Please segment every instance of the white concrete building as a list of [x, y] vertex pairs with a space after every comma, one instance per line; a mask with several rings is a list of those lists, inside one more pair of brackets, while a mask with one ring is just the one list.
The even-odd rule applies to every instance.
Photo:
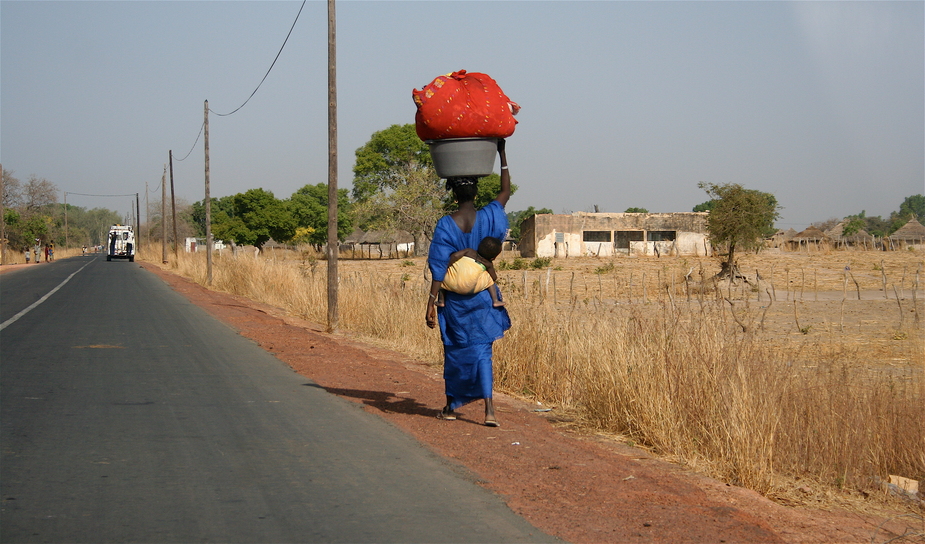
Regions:
[[649, 213], [600, 213], [578, 212], [568, 215], [544, 214], [525, 219], [521, 226], [520, 252], [523, 257], [563, 257], [629, 255], [679, 255], [708, 256], [712, 255], [706, 224], [707, 212]]

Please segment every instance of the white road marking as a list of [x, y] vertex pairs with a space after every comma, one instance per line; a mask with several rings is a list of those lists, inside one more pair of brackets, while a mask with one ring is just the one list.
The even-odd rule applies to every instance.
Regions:
[[32, 304], [9, 319], [1, 324], [0, 325], [0, 331], [1, 331], [22, 317], [49, 298], [49, 297], [60, 289], [78, 273], [91, 263], [88, 263], [70, 275], [57, 286]]

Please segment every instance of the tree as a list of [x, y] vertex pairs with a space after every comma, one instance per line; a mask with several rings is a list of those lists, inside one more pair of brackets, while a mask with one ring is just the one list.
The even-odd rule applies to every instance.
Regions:
[[544, 214], [553, 214], [554, 212], [548, 208], [536, 209], [532, 206], [531, 206], [525, 210], [507, 213], [507, 216], [511, 230], [509, 236], [513, 239], [519, 242], [521, 237], [521, 225], [523, 221], [535, 215]]
[[707, 212], [712, 210], [715, 206], [715, 200], [709, 200], [693, 207], [692, 212]]
[[890, 218], [889, 234], [891, 234], [903, 226], [912, 218], [922, 219], [925, 218], [925, 196], [919, 194], [906, 197], [900, 206], [898, 212], [892, 212]]
[[296, 223], [287, 202], [276, 199], [272, 192], [260, 188], [233, 195], [233, 215], [221, 209], [212, 218], [213, 233], [216, 239], [233, 240], [238, 244], [254, 245], [260, 250], [271, 239], [280, 242], [287, 242], [295, 235]]
[[648, 212], [650, 211], [645, 208], [637, 207], [630, 207], [626, 209], [624, 213], [650, 213]]
[[[68, 204], [67, 208], [68, 220], [68, 239], [72, 245], [96, 245], [106, 243], [109, 227], [114, 224], [121, 222], [120, 213], [111, 210], [100, 208], [88, 209]], [[60, 205], [54, 206], [57, 214], [60, 209]], [[62, 219], [56, 218], [56, 223], [60, 223]]]
[[[487, 205], [496, 198], [500, 191], [501, 185], [500, 175], [495, 172], [485, 177], [479, 178], [477, 188], [477, 194], [474, 200], [475, 208], [480, 208]], [[455, 204], [452, 200], [452, 193], [447, 198], [447, 211], [451, 211], [455, 208]], [[512, 196], [518, 188], [517, 184], [511, 183], [511, 192]]]
[[[328, 229], [328, 184], [320, 183], [316, 185], [306, 185], [294, 193], [289, 200], [289, 207], [297, 226], [297, 237], [299, 243], [309, 243], [318, 247], [326, 244]], [[350, 234], [354, 227], [354, 220], [352, 212], [352, 207], [347, 189], [338, 189], [338, 239], [342, 240]]]
[[[234, 195], [219, 198], [213, 197], [210, 200], [213, 226], [216, 222], [216, 218], [224, 211], [224, 217], [230, 218], [234, 216]], [[191, 209], [191, 219], [196, 227], [196, 236], [201, 237], [205, 237], [205, 208], [204, 201], [198, 201], [193, 203]], [[224, 238], [216, 236], [219, 239], [234, 239], [232, 238]]]
[[21, 204], [22, 189], [20, 180], [14, 177], [12, 172], [3, 168], [2, 173], [3, 194], [2, 197], [2, 206], [5, 208], [19, 208]]
[[857, 233], [865, 227], [866, 223], [863, 218], [854, 218], [852, 219], [847, 219], [842, 232], [842, 236], [851, 236]]
[[701, 182], [697, 186], [706, 191], [712, 198], [714, 205], [707, 218], [707, 226], [712, 243], [716, 245], [727, 245], [728, 251], [719, 276], [738, 276], [735, 263], [735, 250], [740, 249], [751, 249], [759, 246], [765, 238], [771, 236], [775, 232], [774, 223], [780, 216], [776, 198], [772, 194], [743, 188], [740, 184], [717, 184]]
[[864, 212], [862, 210], [861, 218], [865, 220], [867, 232], [873, 236], [882, 237], [886, 236], [892, 232], [890, 221], [879, 216], [864, 216]]
[[43, 178], [39, 179], [32, 174], [22, 188], [22, 194], [23, 206], [28, 210], [38, 210], [58, 202], [57, 197], [58, 188], [55, 184]]
[[446, 212], [447, 202], [447, 191], [440, 181], [432, 169], [418, 169], [407, 167], [396, 169], [396, 175], [402, 176], [403, 182], [376, 194], [365, 200], [356, 204], [357, 215], [360, 219], [361, 228], [372, 230], [381, 230], [392, 233], [399, 231], [409, 232], [414, 239], [416, 254], [422, 249], [426, 250], [437, 222]]
[[354, 167], [353, 197], [356, 202], [364, 202], [376, 194], [396, 187], [404, 183], [407, 175], [420, 171], [431, 174], [433, 184], [439, 184], [439, 179], [433, 169], [433, 163], [428, 145], [418, 137], [413, 123], [404, 125], [392, 125], [387, 129], [374, 133], [368, 142], [355, 151], [356, 159]]
[[918, 219], [925, 219], [925, 195], [917, 194], [905, 198], [899, 209], [899, 215], [907, 219], [912, 216], [916, 217]]

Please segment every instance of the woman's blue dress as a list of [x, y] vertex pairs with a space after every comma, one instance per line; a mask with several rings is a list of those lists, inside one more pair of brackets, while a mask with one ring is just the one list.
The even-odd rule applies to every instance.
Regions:
[[[455, 409], [475, 400], [492, 397], [493, 378], [492, 373], [492, 343], [502, 337], [512, 324], [505, 307], [493, 307], [488, 290], [471, 295], [465, 295], [444, 291], [445, 306], [438, 309], [438, 317], [444, 348], [444, 376], [447, 396], [451, 399], [450, 408]], [[440, 282], [444, 279], [451, 253], [467, 248], [476, 249], [483, 238], [491, 236], [504, 240], [508, 229], [508, 221], [502, 205], [497, 201], [493, 201], [488, 205], [477, 211], [476, 221], [470, 233], [463, 233], [451, 216], [445, 216], [438, 221], [430, 248], [428, 262], [433, 279]]]

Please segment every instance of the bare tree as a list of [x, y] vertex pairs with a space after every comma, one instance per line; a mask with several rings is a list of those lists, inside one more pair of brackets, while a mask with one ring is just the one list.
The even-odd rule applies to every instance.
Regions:
[[15, 209], [20, 207], [22, 203], [22, 185], [19, 179], [13, 177], [13, 172], [5, 169], [2, 170], [3, 191], [2, 204], [3, 208], [8, 209], [12, 208]]
[[29, 178], [22, 188], [22, 202], [24, 211], [32, 211], [41, 209], [46, 206], [57, 203], [58, 188], [55, 184], [43, 178], [37, 178], [33, 173]]

